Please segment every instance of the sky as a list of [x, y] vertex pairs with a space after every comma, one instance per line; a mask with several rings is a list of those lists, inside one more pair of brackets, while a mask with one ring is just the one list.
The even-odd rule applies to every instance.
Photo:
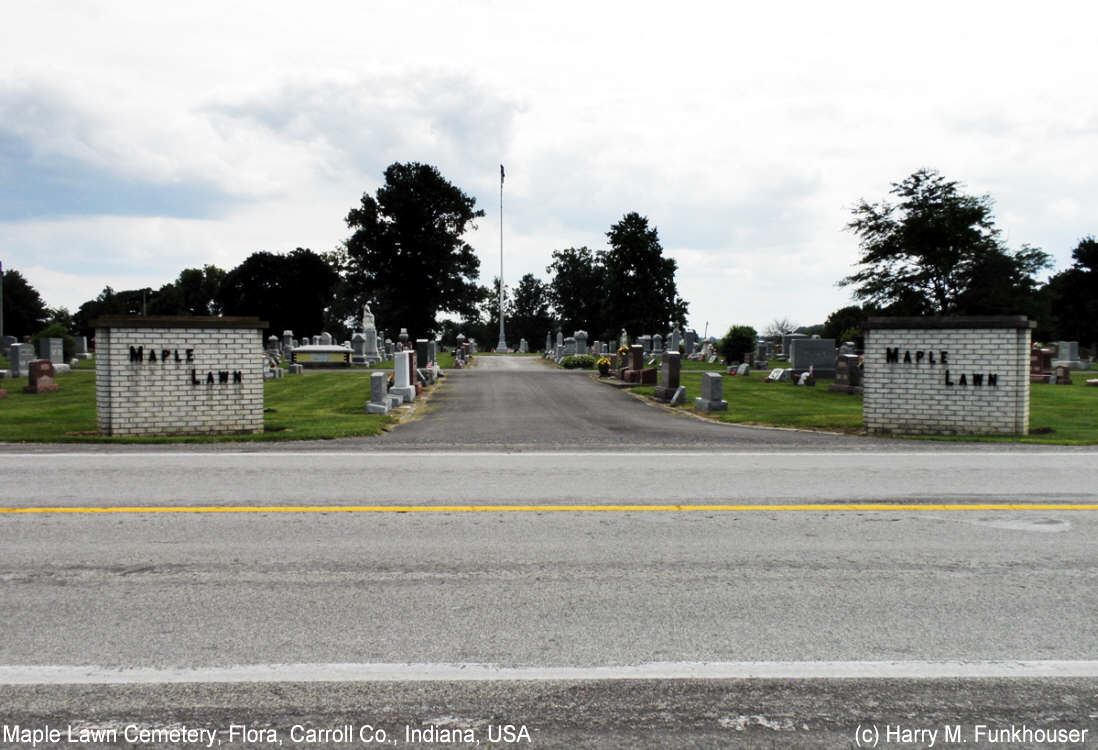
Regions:
[[924, 167], [938, 170], [972, 195], [990, 194], [1007, 245], [1041, 247], [1064, 269], [1079, 238], [1098, 233], [1098, 59], [1093, 46], [1096, 4], [922, 3], [480, 2], [111, 2], [12, 2], [0, 27], [0, 263], [23, 274], [51, 306], [75, 309], [104, 289], [159, 288], [185, 269], [211, 263], [229, 270], [254, 251], [333, 250], [350, 234], [343, 219], [364, 194], [378, 190], [385, 167], [396, 161], [432, 163], [486, 212], [467, 238], [481, 259], [481, 281], [487, 286], [500, 268], [500, 163], [506, 166], [502, 221], [504, 278], [510, 286], [525, 272], [547, 281], [552, 250], [584, 245], [604, 250], [610, 226], [632, 210], [646, 216], [677, 266], [677, 289], [689, 303], [688, 326], [717, 336], [736, 323], [764, 329], [777, 318], [811, 326], [853, 300], [836, 282], [854, 270], [858, 238], [844, 229], [857, 202], [885, 200], [891, 184]]

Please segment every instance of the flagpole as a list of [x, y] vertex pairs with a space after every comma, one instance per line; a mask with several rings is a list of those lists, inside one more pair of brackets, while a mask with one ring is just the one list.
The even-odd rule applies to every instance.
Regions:
[[499, 288], [499, 338], [495, 352], [506, 353], [507, 349], [504, 326], [504, 305], [503, 262], [503, 187], [505, 174], [503, 165], [501, 163], [500, 168], [500, 265]]

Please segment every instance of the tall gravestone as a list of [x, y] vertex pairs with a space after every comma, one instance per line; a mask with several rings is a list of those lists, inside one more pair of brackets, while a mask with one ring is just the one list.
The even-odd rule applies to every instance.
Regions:
[[411, 351], [402, 351], [394, 354], [394, 387], [389, 391], [401, 397], [406, 403], [415, 400], [416, 392], [413, 381], [414, 375], [412, 368]]
[[836, 350], [834, 339], [800, 338], [790, 339], [789, 362], [791, 368], [797, 370], [808, 370], [812, 368], [815, 376], [822, 378], [834, 378]]
[[430, 361], [429, 350], [428, 352], [430, 342], [426, 339], [416, 339], [415, 344], [416, 366], [419, 368], [423, 368], [427, 366]]
[[545, 346], [544, 353], [548, 353], [553, 349], [552, 340], [552, 331], [546, 333], [547, 334]]
[[48, 360], [55, 365], [64, 363], [63, 348], [63, 339], [55, 337], [43, 337], [38, 340], [38, 351], [39, 359]]
[[674, 395], [680, 384], [680, 373], [681, 367], [680, 352], [670, 350], [665, 352], [661, 362], [660, 377], [660, 384], [654, 388], [654, 397], [668, 403]]
[[364, 345], [363, 356], [366, 363], [370, 365], [375, 365], [383, 359], [382, 355], [378, 348], [379, 334], [375, 326], [375, 318], [368, 305], [364, 305], [362, 322], [362, 326], [364, 338]]
[[370, 399], [365, 408], [367, 413], [384, 415], [389, 413], [390, 408], [387, 390], [387, 383], [388, 377], [387, 373], [381, 372], [371, 373], [370, 386]]
[[670, 343], [667, 350], [678, 352], [681, 341], [681, 332], [677, 323], [673, 327], [670, 337]]
[[29, 363], [34, 360], [33, 353], [33, 347], [29, 344], [23, 344], [15, 343], [10, 346], [8, 358], [10, 365], [10, 377], [15, 378], [26, 377], [29, 370]]
[[573, 337], [566, 337], [564, 340], [564, 352], [563, 356], [572, 356], [576, 354], [576, 339]]
[[649, 335], [643, 335], [637, 338], [637, 342], [642, 348], [642, 352], [645, 354], [651, 353], [653, 346], [653, 337]]
[[685, 355], [688, 357], [694, 354], [697, 348], [697, 342], [698, 336], [695, 329], [685, 332]]
[[587, 343], [588, 335], [586, 331], [580, 330], [574, 332], [574, 337], [576, 345], [576, 353], [581, 355], [588, 354]]

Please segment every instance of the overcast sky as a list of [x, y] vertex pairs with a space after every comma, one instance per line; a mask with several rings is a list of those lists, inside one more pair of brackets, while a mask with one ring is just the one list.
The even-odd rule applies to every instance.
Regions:
[[475, 198], [487, 214], [468, 238], [480, 255], [485, 285], [499, 269], [499, 163], [507, 167], [504, 201], [504, 276], [510, 285], [528, 271], [545, 280], [552, 250], [581, 244], [604, 249], [607, 229], [630, 210], [646, 215], [678, 266], [678, 289], [690, 305], [689, 326], [720, 333], [736, 322], [762, 329], [776, 317], [812, 325], [851, 300], [836, 284], [857, 258], [856, 237], [843, 230], [858, 199], [884, 199], [891, 184], [926, 166], [995, 201], [995, 217], [1009, 244], [1041, 246], [1063, 269], [1080, 237], [1098, 233], [1098, 56], [1094, 52], [1095, 3], [896, 3], [397, 2], [219, 3], [57, 2], [11, 3], [0, 26], [0, 262], [23, 273], [51, 305], [74, 309], [103, 290], [161, 286], [186, 268], [212, 263], [228, 270], [254, 251], [331, 250], [349, 234], [342, 219], [394, 161], [424, 161]]

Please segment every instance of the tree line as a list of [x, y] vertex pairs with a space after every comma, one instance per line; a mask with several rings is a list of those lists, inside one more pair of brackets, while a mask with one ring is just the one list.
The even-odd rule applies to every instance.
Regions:
[[[109, 286], [73, 313], [64, 308], [49, 308], [18, 270], [6, 269], [3, 279], [4, 332], [25, 338], [52, 324], [80, 335], [92, 335], [91, 322], [102, 315], [255, 315], [269, 321], [271, 334], [291, 329], [299, 336], [328, 331], [339, 340], [349, 338], [367, 302], [388, 335], [405, 326], [414, 337], [436, 334], [449, 343], [460, 332], [490, 348], [498, 337], [499, 278], [489, 288], [478, 283], [480, 262], [465, 238], [484, 214], [474, 199], [444, 178], [434, 166], [414, 162], [393, 164], [384, 171], [384, 183], [373, 196], [365, 193], [344, 219], [350, 234], [337, 249], [320, 253], [300, 247], [284, 254], [258, 250], [228, 272], [213, 265], [184, 269], [175, 280], [157, 289], [115, 290]], [[1072, 252], [1073, 264], [1041, 283], [1037, 275], [1051, 266], [1050, 256], [1038, 247], [1008, 248], [994, 222], [991, 197], [966, 195], [959, 184], [923, 168], [890, 187], [890, 197], [877, 202], [859, 201], [847, 227], [858, 239], [860, 254], [853, 273], [837, 283], [850, 288], [857, 303], [832, 312], [824, 323], [796, 330], [844, 340], [860, 339], [862, 323], [871, 315], [968, 315], [1023, 314], [1037, 322], [1036, 340], [1067, 339], [1093, 345], [1098, 339], [1098, 241], [1087, 235]], [[631, 211], [608, 229], [606, 248], [572, 247], [553, 250], [545, 281], [529, 273], [503, 292], [508, 343], [516, 347], [521, 337], [538, 349], [549, 331], [586, 329], [591, 339], [615, 340], [623, 328], [633, 337], [685, 324], [687, 306], [675, 285], [676, 261], [664, 256], [657, 229], [643, 216]], [[755, 336], [754, 329], [734, 325], [732, 348]], [[783, 318], [772, 325], [773, 333], [792, 331], [792, 324]]]
[[[334, 251], [320, 253], [301, 247], [284, 254], [258, 250], [228, 272], [213, 265], [184, 269], [176, 280], [157, 289], [116, 290], [108, 287], [73, 313], [63, 308], [50, 309], [16, 270], [5, 272], [5, 327], [16, 336], [27, 336], [50, 324], [60, 324], [79, 335], [93, 335], [91, 322], [103, 315], [255, 315], [269, 322], [272, 334], [290, 330], [301, 336], [327, 331], [339, 340], [350, 338], [367, 303], [386, 333], [394, 336], [402, 326], [415, 337], [436, 334], [451, 342], [459, 331], [489, 347], [498, 337], [499, 278], [492, 289], [478, 284], [479, 260], [465, 238], [484, 214], [473, 198], [445, 179], [433, 165], [397, 162], [384, 171], [385, 182], [373, 195], [365, 194], [343, 219], [351, 233]], [[594, 337], [620, 329], [654, 331], [676, 322], [684, 325], [687, 307], [674, 286], [675, 260], [664, 257], [656, 229], [642, 216], [630, 212], [608, 232], [609, 250], [592, 251], [587, 248], [554, 251], [548, 283], [528, 274], [504, 294], [508, 341], [514, 348], [523, 337], [536, 349], [549, 329], [594, 328]]]

